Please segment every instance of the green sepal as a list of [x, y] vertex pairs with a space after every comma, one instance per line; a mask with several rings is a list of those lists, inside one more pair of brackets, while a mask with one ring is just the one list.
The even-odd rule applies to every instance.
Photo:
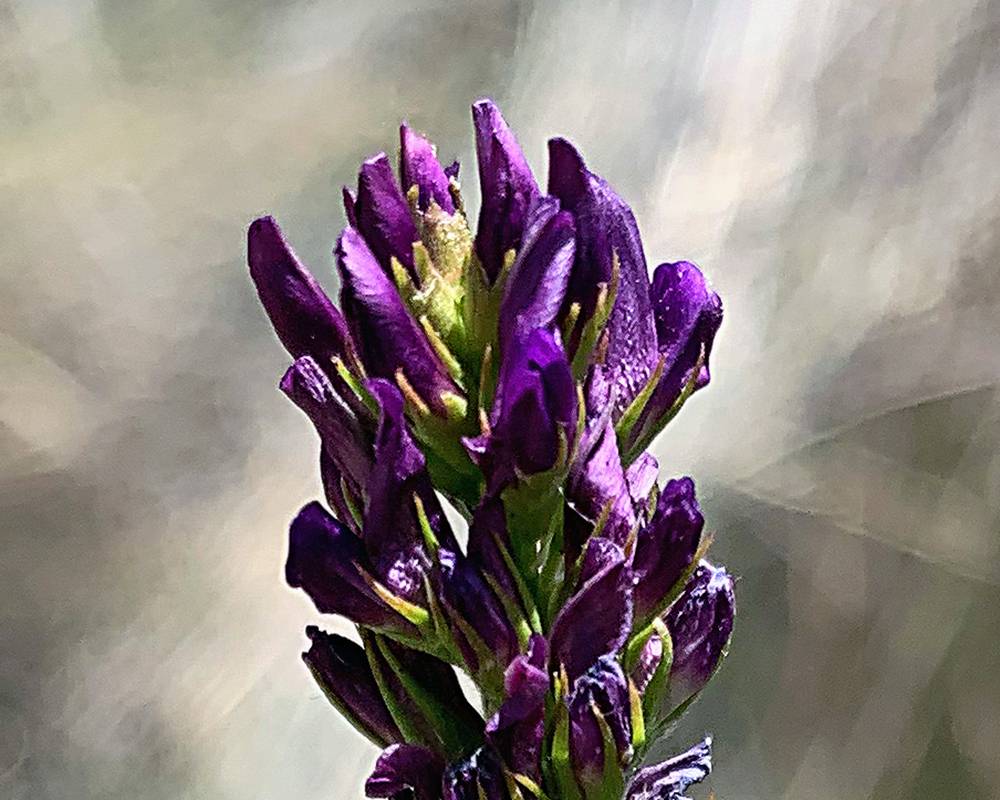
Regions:
[[568, 689], [564, 671], [562, 676], [555, 676], [555, 721], [552, 738], [550, 761], [551, 779], [555, 786], [555, 796], [563, 800], [584, 800], [583, 795], [574, 775], [570, 760], [569, 741], [570, 734], [569, 713], [565, 695]]
[[573, 375], [578, 380], [582, 380], [586, 374], [596, 347], [604, 331], [614, 305], [617, 294], [620, 272], [618, 254], [613, 251], [611, 284], [599, 284], [597, 300], [593, 314], [584, 323], [571, 364]]
[[615, 431], [619, 453], [623, 452], [633, 433], [633, 429], [639, 420], [648, 400], [659, 383], [664, 367], [664, 357], [661, 356], [652, 374], [640, 391], [624, 411], [615, 426]]
[[[408, 672], [385, 645], [380, 636], [362, 632], [362, 636], [376, 680], [394, 720], [408, 743], [424, 745], [452, 760], [459, 758], [478, 747], [482, 740], [482, 720], [464, 719], [454, 713], [454, 708], [442, 702]], [[415, 708], [405, 708], [388, 688], [388, 676], [386, 670], [398, 681]], [[422, 717], [416, 721], [415, 716]]]
[[602, 778], [596, 785], [585, 785], [584, 790], [586, 800], [621, 800], [625, 787], [624, 772], [620, 763], [616, 743], [611, 728], [595, 703], [591, 705], [591, 713], [595, 716], [602, 735], [604, 760]]
[[642, 696], [639, 692], [634, 682], [628, 677], [628, 682], [630, 702], [630, 713], [632, 733], [632, 745], [633, 751], [643, 750], [645, 746], [645, 723]]
[[628, 447], [627, 452], [623, 447], [619, 448], [622, 455], [622, 465], [626, 468], [646, 449], [665, 427], [678, 413], [695, 389], [700, 371], [704, 363], [705, 353], [703, 344], [701, 352], [688, 380], [678, 398], [667, 412], [658, 419], [646, 424], [643, 429], [637, 432], [633, 429], [630, 434], [635, 436], [635, 440]]

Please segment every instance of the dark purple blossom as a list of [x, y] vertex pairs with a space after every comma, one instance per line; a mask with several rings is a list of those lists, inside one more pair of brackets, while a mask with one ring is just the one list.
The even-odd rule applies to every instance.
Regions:
[[478, 568], [459, 552], [442, 548], [439, 553], [441, 577], [441, 600], [452, 621], [453, 633], [470, 671], [475, 674], [491, 666], [501, 673], [517, 653], [518, 643], [511, 623], [501, 603], [483, 578]]
[[474, 249], [491, 284], [495, 281], [503, 265], [506, 253], [510, 250], [519, 250], [529, 207], [540, 193], [532, 173], [514, 136], [500, 112], [492, 101], [483, 99], [473, 105], [473, 117], [476, 134], [476, 144], [482, 200]]
[[434, 144], [404, 124], [400, 128], [400, 174], [403, 191], [408, 192], [412, 186], [418, 186], [418, 207], [424, 211], [428, 209], [432, 201], [448, 214], [454, 213], [455, 209], [449, 187], [449, 177], [437, 159]]
[[631, 494], [619, 452], [615, 432], [608, 413], [593, 421], [588, 427], [573, 464], [567, 484], [567, 494], [579, 513], [593, 524], [606, 513], [606, 521], [601, 534], [623, 547], [636, 521], [636, 517]]
[[349, 224], [358, 230], [386, 274], [392, 275], [391, 261], [394, 257], [404, 266], [415, 280], [413, 244], [420, 239], [408, 204], [397, 182], [388, 159], [384, 152], [364, 162], [359, 174], [357, 198], [353, 202], [349, 192], [345, 190], [344, 196]]
[[635, 577], [635, 617], [640, 626], [663, 610], [663, 603], [671, 589], [692, 562], [699, 546], [704, 520], [695, 497], [695, 483], [688, 477], [670, 481], [663, 487], [654, 513], [648, 524], [641, 528], [637, 538], [632, 566]]
[[624, 644], [632, 625], [632, 600], [631, 575], [622, 549], [611, 543], [592, 539], [588, 547], [588, 555], [593, 552], [584, 582], [562, 607], [552, 624], [550, 635], [550, 668], [555, 673], [564, 667], [571, 681], [582, 674], [601, 656], [616, 653]]
[[466, 441], [468, 450], [485, 475], [489, 493], [493, 494], [519, 476], [536, 474], [555, 467], [561, 446], [568, 449], [572, 444], [577, 414], [577, 393], [565, 354], [550, 332], [541, 328], [522, 338], [515, 338], [502, 366], [491, 417], [489, 433]]
[[507, 698], [495, 715], [487, 722], [486, 732], [490, 741], [513, 772], [526, 775], [536, 782], [540, 780], [540, 757], [544, 733], [544, 700], [549, 687], [549, 679], [546, 673], [547, 649], [544, 637], [536, 633], [531, 639], [527, 653], [516, 657], [507, 668], [505, 675], [505, 692]]
[[310, 649], [303, 654], [303, 659], [328, 698], [357, 728], [380, 747], [384, 747], [403, 738], [381, 694], [364, 650], [360, 645], [340, 635], [326, 633], [310, 625], [305, 631], [312, 642]]
[[626, 788], [624, 800], [688, 800], [683, 794], [691, 784], [698, 783], [710, 774], [712, 768], [711, 753], [712, 737], [706, 737], [703, 741], [682, 754], [657, 764], [638, 770]]
[[690, 383], [691, 391], [704, 387], [710, 381], [709, 360], [714, 338], [722, 320], [722, 302], [696, 266], [688, 262], [660, 264], [654, 273], [651, 290], [659, 352], [662, 363], [660, 378], [629, 438], [628, 446], [631, 450], [637, 443], [642, 447], [658, 430], [658, 424], [674, 407]]
[[426, 747], [407, 744], [395, 744], [385, 749], [376, 762], [374, 770], [366, 782], [365, 789], [366, 796], [370, 798], [388, 798], [392, 800], [440, 800], [442, 793], [442, 780], [445, 764], [441, 757]]
[[624, 764], [630, 749], [632, 734], [628, 685], [621, 668], [613, 656], [601, 656], [587, 671], [575, 681], [568, 699], [570, 735], [569, 740], [571, 761], [577, 780], [585, 790], [589, 786], [599, 786], [603, 783], [605, 767], [604, 735], [601, 722], [605, 723], [610, 730], [617, 751], [615, 760]]
[[443, 415], [445, 408], [441, 395], [445, 393], [460, 394], [440, 359], [402, 300], [391, 278], [384, 272], [358, 230], [348, 227], [341, 235], [336, 249], [337, 261], [343, 282], [340, 302], [359, 348], [362, 361], [369, 375], [394, 380], [400, 372], [423, 402]]
[[454, 763], [446, 769], [443, 780], [443, 800], [511, 800], [505, 777], [503, 767], [498, 756], [491, 748], [483, 747], [464, 760]]
[[588, 408], [595, 413], [609, 403], [620, 413], [645, 385], [657, 365], [657, 341], [649, 290], [649, 279], [639, 232], [630, 208], [603, 180], [589, 171], [577, 150], [566, 140], [557, 138], [549, 141], [549, 190], [576, 219], [578, 243], [574, 270], [568, 293], [569, 300], [581, 303], [584, 320], [592, 314], [599, 284], [610, 284], [613, 274], [613, 262], [617, 258], [618, 270], [617, 295], [607, 325], [607, 347], [602, 362], [594, 365], [588, 388]]
[[372, 450], [371, 435], [366, 425], [337, 391], [326, 372], [322, 370], [311, 355], [299, 357], [285, 374], [280, 383], [280, 388], [313, 422], [325, 450], [335, 462], [338, 472], [347, 480], [350, 487], [356, 494], [361, 494], [366, 486], [372, 463]]
[[363, 539], [379, 579], [396, 594], [422, 606], [425, 592], [424, 578], [429, 572], [433, 562], [418, 514], [417, 500], [421, 505], [431, 531], [439, 544], [455, 552], [458, 546], [427, 473], [425, 457], [413, 439], [405, 419], [403, 397], [394, 385], [382, 379], [372, 379], [366, 384], [380, 406], [381, 414], [375, 441], [373, 466], [368, 483], [368, 501], [364, 512]]
[[415, 636], [418, 630], [376, 594], [363, 576], [374, 571], [361, 539], [336, 520], [317, 503], [313, 502], [305, 506], [291, 524], [285, 578], [291, 587], [304, 589], [320, 612], [341, 614], [356, 623], [377, 629]]
[[498, 333], [501, 355], [505, 354], [515, 336], [525, 337], [538, 328], [551, 328], [557, 320], [564, 298], [575, 254], [575, 230], [573, 216], [566, 212], [559, 212], [559, 202], [553, 197], [540, 197], [530, 206], [521, 247], [513, 264], [499, 312]]
[[353, 347], [344, 318], [286, 242], [276, 222], [270, 216], [253, 221], [248, 231], [248, 259], [251, 276], [256, 286], [261, 302], [273, 325], [279, 339], [294, 358], [310, 354], [321, 364], [327, 365], [332, 357], [338, 356], [346, 360]]
[[733, 627], [735, 607], [734, 579], [722, 568], [713, 566], [703, 559], [692, 575], [684, 591], [665, 616], [665, 621], [673, 643], [673, 660], [670, 675], [670, 703], [674, 707], [701, 690], [712, 676], [723, 656]]

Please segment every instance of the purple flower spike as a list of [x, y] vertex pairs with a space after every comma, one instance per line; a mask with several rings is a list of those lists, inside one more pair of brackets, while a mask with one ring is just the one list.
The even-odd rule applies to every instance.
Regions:
[[404, 123], [400, 128], [400, 172], [403, 191], [407, 193], [414, 184], [418, 187], [418, 206], [425, 212], [433, 200], [445, 213], [454, 214], [455, 208], [449, 189], [449, 178], [436, 157], [435, 147], [429, 140], [415, 132]]
[[475, 103], [472, 108], [475, 130], [482, 203], [475, 242], [475, 250], [490, 282], [494, 282], [504, 263], [505, 254], [511, 249], [519, 250], [529, 206], [540, 193], [538, 187], [520, 147], [496, 105], [487, 98]]
[[524, 339], [516, 339], [502, 367], [491, 419], [490, 434], [466, 440], [467, 449], [486, 477], [489, 494], [494, 494], [520, 475], [530, 475], [545, 471], [555, 466], [559, 451], [560, 436], [571, 446], [576, 423], [577, 405], [576, 387], [564, 352], [548, 330], [536, 330]]
[[697, 390], [708, 384], [710, 379], [709, 360], [713, 342], [722, 320], [722, 302], [697, 267], [689, 262], [660, 264], [654, 273], [651, 290], [651, 295], [658, 339], [658, 349], [664, 363], [662, 375], [634, 430], [630, 443], [636, 441], [643, 432], [652, 429], [674, 405], [691, 379], [700, 357], [702, 361], [692, 389]]
[[310, 649], [303, 654], [303, 659], [326, 695], [359, 730], [381, 748], [404, 739], [382, 697], [363, 647], [340, 635], [326, 633], [310, 625], [305, 631], [312, 643]]
[[511, 662], [505, 673], [505, 688], [507, 699], [487, 724], [486, 731], [490, 741], [513, 772], [526, 775], [536, 781], [540, 781], [540, 767], [539, 760], [544, 732], [544, 699], [549, 687], [549, 680], [544, 668], [546, 660], [546, 642], [540, 635], [534, 634], [530, 640], [528, 653], [517, 657]]
[[501, 604], [484, 580], [478, 569], [460, 553], [442, 548], [439, 552], [441, 576], [441, 598], [450, 615], [462, 620], [473, 629], [487, 649], [484, 654], [472, 646], [458, 622], [454, 620], [452, 626], [455, 638], [471, 672], [475, 674], [492, 665], [482, 663], [483, 657], [489, 658], [493, 666], [503, 670], [516, 655], [518, 647], [517, 638]]
[[673, 661], [670, 674], [670, 704], [675, 707], [703, 688], [714, 673], [725, 651], [733, 626], [735, 607], [734, 582], [723, 568], [717, 568], [702, 559], [684, 590], [664, 618], [673, 643]]
[[370, 437], [365, 431], [353, 411], [336, 391], [328, 376], [311, 356], [303, 356], [295, 361], [285, 374], [280, 383], [281, 390], [308, 416], [315, 426], [326, 451], [335, 462], [338, 470], [348, 481], [352, 489], [357, 493], [364, 491], [371, 468], [371, 446]]
[[499, 758], [492, 749], [483, 747], [468, 758], [450, 765], [445, 772], [443, 780], [443, 800], [511, 800], [502, 766]]
[[572, 212], [577, 220], [577, 244], [576, 261], [568, 292], [568, 300], [581, 303], [582, 319], [588, 319], [594, 311], [599, 283], [610, 283], [613, 273], [613, 258], [617, 255], [619, 272], [616, 299], [606, 326], [608, 341], [604, 363], [593, 366], [595, 374], [588, 384], [588, 408], [594, 413], [611, 402], [616, 419], [645, 385], [655, 369], [658, 360], [656, 335], [649, 292], [649, 280], [639, 232], [631, 209], [603, 180], [589, 171], [578, 151], [566, 140], [557, 138], [549, 141], [549, 193], [559, 198], [563, 208]]
[[635, 594], [635, 615], [640, 627], [662, 610], [662, 602], [686, 568], [691, 564], [700, 542], [704, 521], [696, 499], [694, 482], [688, 477], [669, 481], [663, 489], [651, 521], [639, 532], [632, 565], [636, 583]]
[[366, 385], [380, 405], [381, 415], [375, 439], [375, 458], [368, 485], [368, 502], [364, 512], [363, 538], [379, 579], [397, 595], [421, 605], [425, 594], [424, 575], [429, 572], [432, 563], [418, 519], [414, 497], [420, 498], [432, 531], [440, 544], [449, 550], [458, 551], [458, 546], [427, 474], [425, 458], [410, 434], [405, 418], [403, 397], [394, 385], [382, 379], [370, 379]]
[[394, 744], [383, 751], [376, 762], [375, 768], [365, 785], [366, 796], [370, 798], [388, 798], [392, 800], [440, 800], [442, 791], [442, 781], [445, 765], [441, 757], [427, 748], [418, 745]]
[[621, 667], [612, 655], [600, 657], [575, 683], [568, 698], [570, 732], [569, 741], [571, 762], [577, 779], [586, 792], [587, 787], [599, 787], [603, 784], [605, 761], [604, 738], [595, 710], [602, 715], [614, 738], [619, 764], [623, 761], [630, 748], [632, 734], [629, 689]]
[[513, 265], [499, 313], [499, 338], [501, 354], [505, 353], [513, 336], [524, 336], [539, 328], [551, 328], [555, 322], [562, 306], [575, 255], [575, 228], [572, 215], [567, 212], [559, 212], [558, 201], [550, 197], [542, 197], [535, 202], [530, 210], [521, 247]]
[[[631, 578], [622, 549], [605, 541], [595, 546], [592, 539], [584, 560], [604, 561], [596, 570], [597, 563], [587, 568], [592, 576], [570, 598], [557, 615], [551, 627], [550, 640], [550, 668], [554, 673], [564, 666], [571, 680], [582, 674], [601, 656], [618, 652], [624, 644], [630, 630], [632, 621], [632, 601]], [[591, 557], [591, 547], [595, 548]]]
[[286, 242], [276, 222], [270, 216], [253, 221], [248, 231], [248, 259], [250, 271], [261, 301], [279, 339], [294, 358], [310, 354], [321, 364], [327, 364], [332, 357], [339, 356], [346, 360], [353, 347], [344, 318]]
[[342, 233], [336, 249], [337, 261], [343, 281], [341, 303], [360, 348], [362, 361], [369, 375], [393, 380], [397, 371], [401, 370], [412, 387], [430, 407], [444, 413], [441, 394], [445, 392], [459, 393], [438, 356], [434, 352], [425, 335], [408, 311], [391, 279], [384, 273], [359, 231], [349, 227]]
[[[357, 199], [354, 205], [353, 216], [356, 226], [368, 244], [385, 273], [391, 276], [391, 258], [395, 257], [410, 273], [413, 279], [418, 280], [414, 268], [413, 245], [419, 238], [408, 204], [397, 182], [387, 156], [381, 153], [363, 163], [359, 175]], [[348, 218], [353, 228], [352, 212], [348, 210]]]
[[626, 789], [624, 800], [689, 800], [683, 794], [690, 785], [701, 781], [710, 774], [712, 768], [711, 753], [712, 737], [706, 737], [702, 742], [680, 755], [660, 763], [637, 771]]
[[305, 506], [291, 524], [289, 551], [286, 567], [286, 579], [291, 587], [304, 589], [320, 612], [341, 614], [356, 623], [382, 630], [399, 632], [415, 637], [417, 629], [382, 601], [366, 583], [358, 569], [371, 570], [362, 541], [331, 516], [317, 502]]

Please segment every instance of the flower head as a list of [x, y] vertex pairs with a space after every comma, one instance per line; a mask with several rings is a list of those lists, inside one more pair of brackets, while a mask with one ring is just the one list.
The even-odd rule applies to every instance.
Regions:
[[[628, 205], [564, 138], [550, 140], [548, 180], [543, 192], [502, 114], [489, 99], [472, 106], [482, 206], [474, 230], [467, 220], [456, 163], [444, 167], [431, 140], [403, 123], [397, 175], [384, 152], [361, 165], [356, 190], [343, 189], [347, 224], [333, 251], [341, 282], [339, 310], [294, 254], [271, 218], [250, 225], [247, 258], [261, 301], [292, 361], [279, 386], [314, 425], [320, 442], [320, 473], [327, 505], [308, 503], [290, 524], [286, 579], [309, 596], [319, 613], [343, 616], [356, 626], [361, 643], [311, 627], [305, 661], [333, 704], [383, 751], [365, 788], [368, 796], [404, 800], [673, 800], [710, 770], [709, 740], [673, 760], [626, 775], [658, 733], [699, 693], [721, 660], [733, 625], [733, 583], [728, 574], [700, 559], [709, 541], [691, 478], [674, 479], [658, 489], [656, 459], [644, 450], [693, 392], [709, 383], [709, 355], [721, 318], [721, 302], [698, 268], [688, 262], [662, 263], [650, 278], [636, 219]], [[454, 669], [466, 671], [482, 696], [479, 710], [465, 697]], [[469, 529], [464, 547], [452, 526], [463, 518]]]

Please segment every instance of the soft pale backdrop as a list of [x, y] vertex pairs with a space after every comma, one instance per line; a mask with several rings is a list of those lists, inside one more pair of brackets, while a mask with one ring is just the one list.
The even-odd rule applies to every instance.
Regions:
[[737, 630], [725, 669], [676, 734], [676, 750], [714, 731], [717, 769], [710, 785], [721, 800], [1000, 799], [1000, 157], [1000, 2], [996, 0], [661, 0], [645, 2], [340, 2], [317, 0], [0, 0], [0, 797], [12, 800], [302, 800], [357, 797], [376, 753], [328, 707], [298, 658], [314, 609], [282, 583], [286, 523], [301, 504], [319, 493], [312, 427], [275, 387], [286, 362], [245, 275], [245, 227], [254, 216], [272, 212], [329, 290], [336, 290], [328, 253], [343, 222], [338, 193], [363, 157], [394, 145], [400, 117], [435, 137], [443, 158], [460, 157], [470, 207], [478, 205], [468, 104], [485, 94], [499, 101], [541, 176], [547, 135], [565, 134], [635, 208], [650, 261], [696, 259], [727, 304], [709, 387], [692, 401], [657, 446], [663, 476], [691, 473], [701, 485], [715, 556], [739, 576]]

